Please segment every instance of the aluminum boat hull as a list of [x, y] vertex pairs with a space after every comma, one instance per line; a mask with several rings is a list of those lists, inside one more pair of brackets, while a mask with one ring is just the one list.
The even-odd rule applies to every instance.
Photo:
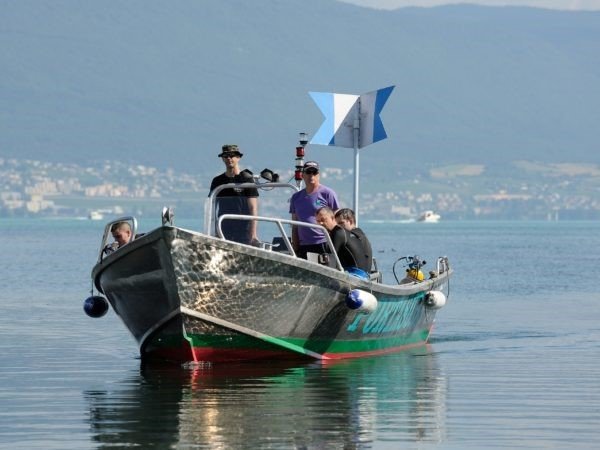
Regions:
[[[428, 291], [445, 289], [452, 271], [448, 269], [429, 280], [397, 285], [385, 285], [358, 278], [336, 269], [323, 266], [283, 253], [244, 245], [173, 226], [163, 226], [148, 233], [101, 260], [93, 269], [92, 277], [98, 290], [103, 293], [138, 343], [143, 358], [156, 358], [177, 361], [198, 361], [217, 362], [239, 360], [312, 358], [321, 360], [351, 358], [387, 353], [425, 344], [429, 337], [437, 311], [425, 302]], [[372, 293], [378, 301], [374, 312], [349, 309], [344, 299], [352, 288]]]

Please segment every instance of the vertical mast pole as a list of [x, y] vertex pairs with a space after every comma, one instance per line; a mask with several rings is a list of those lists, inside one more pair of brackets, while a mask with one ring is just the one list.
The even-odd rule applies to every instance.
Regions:
[[357, 102], [357, 107], [355, 110], [355, 115], [353, 123], [353, 133], [354, 155], [354, 183], [353, 206], [355, 216], [356, 226], [358, 226], [359, 216], [358, 207], [359, 209], [359, 141], [360, 119], [360, 97]]

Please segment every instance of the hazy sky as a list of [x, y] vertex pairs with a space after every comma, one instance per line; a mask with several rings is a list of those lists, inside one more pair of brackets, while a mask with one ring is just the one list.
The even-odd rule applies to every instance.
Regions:
[[383, 9], [391, 9], [408, 6], [417, 6], [428, 7], [449, 4], [466, 3], [493, 6], [525, 6], [554, 9], [569, 10], [600, 10], [600, 0], [341, 0], [349, 3]]

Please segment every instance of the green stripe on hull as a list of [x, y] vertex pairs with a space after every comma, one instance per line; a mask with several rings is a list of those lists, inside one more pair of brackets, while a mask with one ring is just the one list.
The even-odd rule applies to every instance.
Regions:
[[426, 341], [429, 334], [429, 330], [426, 329], [406, 335], [387, 337], [381, 337], [365, 340], [339, 340], [331, 342], [323, 343], [311, 341], [309, 344], [306, 340], [297, 339], [289, 340], [297, 345], [306, 347], [318, 352], [330, 354], [341, 353], [352, 353], [375, 352], [421, 343]]
[[330, 355], [338, 353], [342, 354], [384, 352], [398, 347], [411, 346], [425, 342], [429, 334], [429, 329], [423, 329], [406, 335], [358, 340], [317, 341], [304, 339], [286, 338], [277, 338], [283, 345], [276, 345], [247, 336], [242, 335], [232, 336], [222, 336], [188, 335], [192, 346], [196, 348], [228, 349], [269, 350], [286, 348], [286, 344], [298, 348], [303, 348], [321, 354], [326, 353]]
[[228, 336], [214, 336], [193, 334], [187, 336], [194, 348], [199, 348], [232, 349], [245, 349], [268, 350], [279, 347], [277, 345], [248, 336], [244, 335]]

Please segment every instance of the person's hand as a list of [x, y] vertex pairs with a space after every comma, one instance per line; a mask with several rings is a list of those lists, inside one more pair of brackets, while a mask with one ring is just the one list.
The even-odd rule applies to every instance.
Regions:
[[106, 245], [103, 249], [103, 253], [107, 255], [112, 253], [116, 251], [119, 247], [117, 242], [113, 242], [111, 243]]
[[250, 242], [250, 245], [257, 247], [259, 247], [261, 246], [261, 242], [256, 238], [252, 238]]

